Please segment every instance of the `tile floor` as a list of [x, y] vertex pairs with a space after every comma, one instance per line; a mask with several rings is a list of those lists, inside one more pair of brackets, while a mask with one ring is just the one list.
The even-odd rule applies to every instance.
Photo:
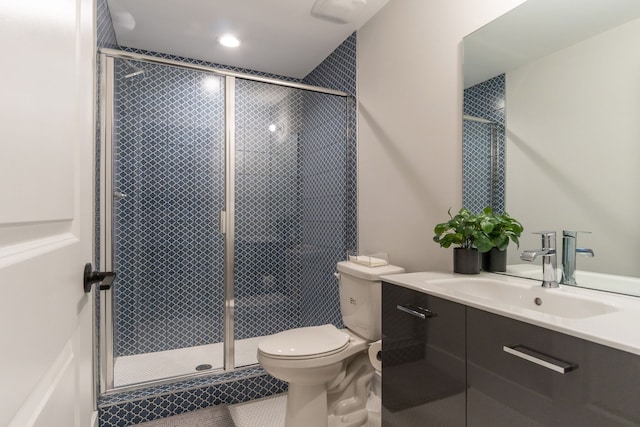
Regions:
[[[229, 406], [229, 410], [234, 421], [236, 427], [283, 427], [285, 419], [286, 405], [287, 393], [242, 403]], [[369, 410], [369, 418], [365, 427], [381, 427], [380, 398], [371, 393], [367, 406]]]
[[283, 427], [285, 419], [286, 405], [287, 394], [280, 394], [265, 398], [228, 406], [230, 412], [236, 427]]

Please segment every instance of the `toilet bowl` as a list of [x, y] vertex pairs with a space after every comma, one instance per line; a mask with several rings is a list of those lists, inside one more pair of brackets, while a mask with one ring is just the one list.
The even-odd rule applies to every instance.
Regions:
[[[273, 376], [289, 383], [285, 426], [328, 427], [328, 389], [332, 383], [336, 383], [334, 387], [343, 382], [335, 380], [346, 375], [347, 367], [354, 356], [363, 355], [368, 347], [367, 341], [346, 330], [339, 330], [333, 325], [324, 325], [320, 326], [301, 328], [285, 331], [271, 336], [272, 339], [260, 341], [258, 348], [258, 360], [265, 370]], [[339, 425], [349, 426], [344, 423]]]
[[289, 383], [285, 423], [285, 427], [355, 427], [364, 425], [367, 421], [367, 400], [374, 369], [369, 360], [368, 348], [371, 343], [381, 338], [381, 275], [403, 273], [403, 268], [389, 265], [370, 267], [348, 262], [341, 262], [337, 264], [338, 271], [341, 311], [346, 329], [339, 329], [331, 324], [292, 329], [266, 337], [258, 344], [258, 360], [264, 369], [273, 376]]

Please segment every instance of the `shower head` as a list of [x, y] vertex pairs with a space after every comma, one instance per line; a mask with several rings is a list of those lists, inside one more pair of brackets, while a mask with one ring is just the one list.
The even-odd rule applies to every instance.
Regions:
[[144, 74], [144, 70], [141, 69], [137, 69], [131, 73], [125, 75], [124, 78], [129, 78], [133, 77], [137, 75]]
[[127, 79], [135, 76], [144, 74], [145, 70], [135, 65], [130, 62], [131, 61], [124, 60], [131, 72], [128, 72], [130, 73], [124, 75], [124, 78]]

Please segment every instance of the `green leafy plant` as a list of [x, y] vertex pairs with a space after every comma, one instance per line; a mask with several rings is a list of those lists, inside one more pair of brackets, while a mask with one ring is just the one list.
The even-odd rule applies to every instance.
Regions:
[[435, 237], [432, 239], [442, 247], [448, 248], [453, 244], [466, 249], [471, 249], [476, 248], [480, 253], [489, 251], [494, 245], [489, 235], [495, 227], [496, 221], [490, 219], [488, 215], [484, 212], [480, 215], [475, 215], [465, 208], [461, 208], [459, 212], [453, 217], [450, 208], [448, 212], [451, 220], [436, 225], [434, 229]]
[[506, 249], [511, 240], [519, 247], [519, 238], [523, 230], [521, 223], [512, 217], [506, 211], [502, 214], [495, 214], [491, 207], [486, 207], [477, 217], [482, 225], [481, 226], [482, 229], [492, 243], [492, 247], [495, 247], [502, 251]]

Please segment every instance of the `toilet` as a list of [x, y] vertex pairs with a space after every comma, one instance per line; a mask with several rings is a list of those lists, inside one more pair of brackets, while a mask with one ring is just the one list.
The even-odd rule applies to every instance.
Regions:
[[365, 425], [368, 416], [367, 403], [371, 381], [374, 375], [374, 369], [369, 359], [369, 345], [381, 339], [381, 287], [380, 276], [403, 273], [405, 269], [390, 265], [372, 267], [348, 261], [337, 263], [341, 313], [346, 329], [338, 329], [332, 324], [291, 329], [267, 337], [258, 343], [258, 360], [264, 369], [274, 377], [289, 382], [286, 412], [285, 427], [353, 427]]

